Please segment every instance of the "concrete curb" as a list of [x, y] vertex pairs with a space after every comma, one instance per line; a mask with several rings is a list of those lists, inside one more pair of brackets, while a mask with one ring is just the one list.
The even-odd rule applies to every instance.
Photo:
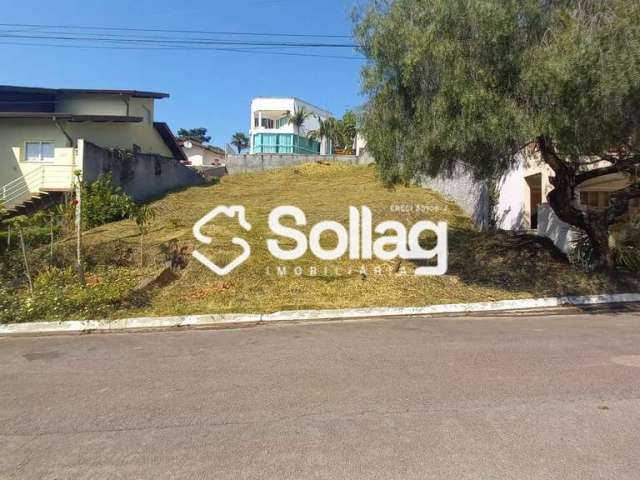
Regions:
[[520, 310], [569, 306], [583, 306], [622, 303], [640, 302], [640, 293], [628, 293], [626, 294], [609, 294], [586, 296], [570, 296], [533, 299], [509, 300], [461, 304], [450, 304], [419, 307], [357, 308], [353, 309], [284, 311], [267, 314], [224, 314], [194, 315], [167, 317], [150, 317], [107, 320], [78, 320], [55, 322], [31, 322], [0, 325], [0, 335], [29, 334], [107, 332], [150, 329], [163, 329], [181, 327], [197, 327], [252, 324], [274, 322], [316, 320], [331, 320], [382, 317], [465, 313]]

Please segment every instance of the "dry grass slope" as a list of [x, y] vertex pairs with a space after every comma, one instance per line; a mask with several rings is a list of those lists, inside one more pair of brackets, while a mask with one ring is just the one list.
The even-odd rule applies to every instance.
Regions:
[[[229, 275], [220, 278], [194, 260], [190, 261], [176, 282], [153, 291], [146, 305], [116, 312], [115, 316], [189, 314], [231, 312], [267, 312], [289, 309], [360, 307], [369, 306], [414, 306], [444, 303], [470, 302], [564, 294], [603, 293], [617, 290], [605, 277], [585, 274], [574, 270], [545, 243], [533, 237], [518, 237], [506, 234], [491, 236], [475, 232], [457, 205], [428, 190], [403, 186], [388, 190], [377, 181], [374, 168], [331, 164], [306, 164], [301, 166], [261, 173], [243, 174], [223, 178], [220, 185], [197, 187], [171, 194], [153, 204], [158, 215], [145, 239], [145, 251], [151, 258], [172, 240], [193, 247], [192, 225], [216, 205], [245, 205], [251, 232], [242, 231], [234, 221], [221, 218], [208, 231], [216, 242], [204, 251], [221, 264], [235, 257], [241, 249], [230, 244], [230, 238], [238, 233], [248, 240], [253, 250], [249, 260]], [[268, 212], [278, 205], [294, 205], [306, 212], [309, 225], [328, 218], [347, 225], [348, 206], [367, 206], [373, 210], [374, 224], [386, 219], [401, 220], [408, 225], [420, 219], [443, 220], [449, 222], [450, 262], [449, 274], [443, 277], [416, 277], [411, 272], [414, 266], [410, 262], [354, 261], [343, 259], [332, 262], [321, 262], [309, 254], [288, 266], [288, 275], [278, 275], [277, 266], [287, 264], [271, 257], [266, 248], [266, 239], [272, 236], [267, 225]], [[130, 220], [99, 227], [87, 234], [86, 242], [94, 247], [118, 240], [128, 242], [136, 249], [139, 241], [137, 228]], [[398, 206], [413, 206], [412, 211], [396, 212]], [[293, 265], [302, 267], [302, 275], [293, 274]], [[327, 237], [326, 244], [331, 246], [336, 240]]]

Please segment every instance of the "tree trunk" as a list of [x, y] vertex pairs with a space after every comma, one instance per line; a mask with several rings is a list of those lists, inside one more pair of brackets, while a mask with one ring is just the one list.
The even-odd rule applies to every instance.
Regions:
[[564, 222], [584, 232], [588, 237], [593, 248], [596, 261], [595, 268], [611, 271], [615, 270], [615, 252], [610, 248], [609, 243], [610, 223], [606, 212], [586, 212], [576, 206], [577, 196], [577, 176], [578, 172], [576, 167], [560, 158], [556, 153], [550, 139], [543, 137], [539, 137], [538, 144], [543, 161], [553, 169], [555, 176], [549, 179], [555, 188], [547, 195], [547, 199], [555, 214]]
[[586, 232], [594, 251], [596, 258], [596, 264], [593, 266], [598, 270], [605, 270], [611, 273], [615, 273], [615, 251], [609, 246], [609, 238], [610, 232], [607, 224], [605, 222], [598, 224], [596, 229], [589, 228], [587, 232]]

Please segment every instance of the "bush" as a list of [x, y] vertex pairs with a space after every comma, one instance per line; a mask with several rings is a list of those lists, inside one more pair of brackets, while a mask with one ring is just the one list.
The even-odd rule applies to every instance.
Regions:
[[82, 212], [84, 228], [89, 229], [111, 222], [127, 218], [134, 212], [135, 204], [131, 198], [119, 187], [113, 186], [111, 172], [100, 176], [95, 181], [82, 186]]
[[135, 281], [125, 270], [111, 268], [105, 269], [98, 274], [87, 275], [87, 287], [83, 287], [78, 283], [75, 271], [70, 268], [63, 269], [52, 267], [42, 272], [34, 279], [34, 295], [30, 297], [26, 291], [11, 291], [0, 285], [0, 323], [46, 320], [93, 319], [104, 318], [128, 298]]
[[596, 258], [595, 255], [595, 251], [588, 237], [584, 232], [576, 231], [574, 238], [571, 242], [568, 257], [571, 264], [587, 272], [594, 271]]
[[640, 271], [640, 216], [637, 216], [628, 223], [623, 225], [614, 234], [616, 249], [616, 262], [622, 267], [635, 272]]
[[[640, 216], [638, 216], [628, 222], [618, 225], [613, 231], [615, 261], [617, 266], [635, 272], [640, 271]], [[595, 260], [595, 252], [586, 234], [582, 232], [578, 232], [571, 244], [571, 248], [568, 257], [570, 262], [574, 265], [586, 271], [593, 271]]]

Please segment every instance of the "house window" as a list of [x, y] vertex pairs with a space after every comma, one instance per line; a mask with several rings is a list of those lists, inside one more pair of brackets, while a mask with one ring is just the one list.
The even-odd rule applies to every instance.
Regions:
[[607, 208], [609, 204], [610, 196], [610, 192], [600, 191], [584, 191], [580, 193], [580, 202], [582, 206], [592, 209], [600, 209]]
[[273, 129], [274, 127], [274, 122], [272, 119], [264, 118], [262, 120], [262, 127], [269, 129]]
[[285, 116], [277, 120], [276, 124], [276, 128], [281, 128], [289, 123], [289, 117]]
[[55, 158], [55, 142], [26, 142], [25, 147], [25, 161], [30, 162], [53, 162]]

